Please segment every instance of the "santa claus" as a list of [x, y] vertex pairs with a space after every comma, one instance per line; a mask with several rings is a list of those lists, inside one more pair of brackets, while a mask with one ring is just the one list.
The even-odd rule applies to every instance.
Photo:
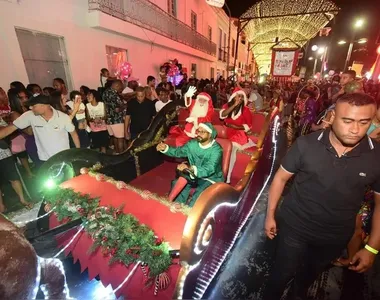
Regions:
[[189, 110], [189, 116], [186, 120], [186, 124], [183, 131], [180, 127], [171, 128], [170, 133], [170, 137], [175, 138], [175, 142], [170, 143], [177, 147], [185, 144], [191, 139], [196, 137], [196, 130], [198, 129], [198, 125], [202, 123], [210, 123], [214, 112], [214, 108], [212, 102], [211, 96], [204, 92], [199, 93], [196, 98], [197, 99], [192, 99], [196, 92], [196, 87], [190, 86], [188, 90], [184, 96], [185, 105]]
[[233, 146], [233, 150], [231, 154], [230, 165], [226, 183], [229, 183], [230, 181], [233, 168], [236, 161], [236, 156], [237, 150], [243, 150], [255, 146], [255, 143], [247, 136], [251, 134], [252, 118], [252, 114], [250, 110], [247, 106], [248, 100], [246, 94], [243, 90], [239, 88], [235, 88], [226, 105], [225, 103], [220, 111], [220, 118], [224, 120], [224, 123], [227, 128], [226, 132], [228, 139], [232, 141]]
[[197, 99], [192, 99], [192, 98], [196, 91], [196, 87], [190, 87], [188, 91], [185, 95], [185, 106], [188, 107], [190, 112], [189, 116], [186, 120], [187, 124], [185, 126], [184, 132], [188, 137], [192, 138], [196, 138], [196, 131], [200, 123], [206, 123], [211, 122], [212, 116], [214, 112], [211, 96], [204, 92], [199, 93], [196, 98]]

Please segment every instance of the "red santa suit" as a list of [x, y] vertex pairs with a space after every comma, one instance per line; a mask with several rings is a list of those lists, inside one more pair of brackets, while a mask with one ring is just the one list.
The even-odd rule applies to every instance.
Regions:
[[[188, 107], [190, 113], [188, 118], [186, 120], [186, 124], [183, 130], [176, 126], [170, 130], [170, 137], [175, 139], [170, 142], [170, 146], [175, 146], [177, 147], [182, 146], [187, 143], [191, 139], [196, 137], [196, 130], [198, 129], [198, 125], [202, 123], [211, 123], [212, 118], [214, 111], [212, 100], [210, 95], [202, 91], [195, 99], [185, 97], [185, 106]], [[201, 103], [200, 99], [206, 102]]]
[[[187, 124], [185, 125], [184, 132], [187, 136], [191, 138], [195, 138], [197, 129], [199, 124], [204, 123], [211, 123], [212, 118], [214, 111], [212, 100], [210, 95], [202, 91], [195, 99], [185, 99], [185, 104], [188, 108], [190, 112], [189, 116], [186, 120]], [[200, 103], [199, 99], [200, 100], [204, 100], [204, 103]]]
[[231, 116], [223, 117], [222, 115], [225, 110], [229, 108], [228, 104], [224, 104], [220, 112], [220, 119], [223, 119], [226, 124], [229, 124], [244, 127], [244, 130], [240, 130], [228, 127], [226, 129], [228, 139], [232, 141], [233, 149], [231, 155], [229, 171], [226, 182], [229, 183], [233, 169], [236, 159], [237, 150], [243, 150], [255, 146], [255, 143], [247, 136], [247, 132], [251, 130], [252, 124], [252, 113], [247, 106], [248, 100], [246, 95], [244, 91], [239, 88], [235, 88], [235, 89], [227, 102], [231, 102], [238, 94], [243, 95], [244, 99], [244, 104], [241, 109], [237, 112], [232, 112]]

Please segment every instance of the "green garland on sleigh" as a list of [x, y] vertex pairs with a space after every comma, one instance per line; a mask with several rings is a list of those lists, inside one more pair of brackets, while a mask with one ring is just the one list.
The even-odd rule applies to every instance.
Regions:
[[50, 191], [45, 196], [45, 200], [51, 207], [55, 207], [55, 212], [59, 221], [66, 220], [71, 220], [81, 218], [86, 232], [93, 238], [94, 243], [88, 252], [92, 253], [100, 247], [104, 256], [111, 256], [109, 263], [122, 262], [127, 266], [133, 263], [142, 262], [149, 266], [149, 277], [153, 277], [162, 273], [168, 269], [172, 262], [169, 252], [169, 245], [161, 239], [157, 238], [152, 230], [148, 226], [141, 224], [132, 214], [124, 214], [121, 208], [99, 206], [100, 198], [92, 198], [88, 195], [81, 194], [69, 189], [58, 188]]

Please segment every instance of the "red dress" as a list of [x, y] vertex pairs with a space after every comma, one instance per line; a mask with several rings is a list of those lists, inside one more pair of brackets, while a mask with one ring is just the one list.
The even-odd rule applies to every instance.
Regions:
[[239, 130], [227, 127], [227, 136], [229, 140], [243, 146], [249, 142], [248, 136], [247, 136], [246, 132], [250, 130], [252, 125], [252, 114], [248, 107], [243, 106], [239, 113], [235, 114], [233, 112], [231, 117], [222, 117], [223, 111], [229, 108], [227, 104], [224, 104], [220, 112], [220, 119], [224, 119], [225, 123], [240, 126], [242, 126], [246, 129], [242, 130]]

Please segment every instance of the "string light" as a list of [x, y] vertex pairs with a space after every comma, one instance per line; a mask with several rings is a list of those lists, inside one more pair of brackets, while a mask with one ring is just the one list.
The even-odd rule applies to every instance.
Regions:
[[41, 274], [41, 260], [43, 260], [44, 259], [37, 256], [38, 262], [37, 270], [36, 283], [35, 287], [33, 291], [32, 299], [35, 299], [37, 295], [40, 286]]
[[17, 226], [21, 225], [25, 225], [29, 223], [34, 222], [47, 216], [52, 212], [54, 211], [56, 207], [53, 207], [49, 212], [45, 213], [45, 214], [35, 218], [27, 220], [28, 221], [23, 221], [15, 222], [13, 223], [17, 225]]
[[122, 288], [125, 284], [131, 277], [135, 272], [138, 266], [140, 265], [141, 261], [138, 261], [135, 265], [131, 271], [124, 280], [118, 287], [113, 290], [113, 292], [115, 295], [117, 291]]
[[74, 241], [78, 235], [82, 232], [84, 228], [84, 223], [83, 226], [82, 224], [77, 232], [66, 245], [66, 246], [59, 251], [53, 258], [56, 258], [57, 257], [67, 249]]
[[[333, 19], [339, 9], [332, 1], [326, 0], [300, 0], [296, 1], [292, 0], [262, 0], [249, 8], [242, 16], [242, 18], [253, 18], [247, 25], [244, 30], [250, 43], [254, 45], [252, 50], [255, 56], [256, 61], [259, 67], [263, 67], [261, 73], [268, 73], [271, 61], [272, 52], [271, 47], [275, 45], [276, 41], [280, 41], [286, 38], [290, 39], [302, 47], [309, 40], [315, 36], [327, 23]], [[281, 45], [281, 42], [277, 47], [290, 48], [297, 45]], [[271, 18], [269, 16], [280, 16], [285, 14], [287, 16]], [[310, 13], [320, 11], [322, 13]], [[293, 14], [293, 16], [288, 15]]]
[[[54, 258], [48, 258], [46, 259], [39, 257], [39, 268], [41, 273], [41, 269], [45, 268], [52, 265], [55, 265], [59, 270], [64, 277], [64, 282], [63, 289], [62, 293], [65, 295], [65, 299], [72, 299], [69, 294], [69, 289], [66, 280], [66, 276], [62, 261], [58, 259]], [[48, 283], [44, 284], [41, 284], [39, 287], [43, 293], [45, 299], [49, 299], [49, 295], [48, 288], [45, 287], [48, 286]]]

